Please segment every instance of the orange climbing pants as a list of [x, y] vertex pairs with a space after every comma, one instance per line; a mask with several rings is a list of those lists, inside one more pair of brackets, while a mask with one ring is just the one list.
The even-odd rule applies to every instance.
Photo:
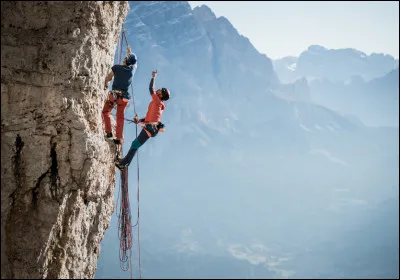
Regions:
[[102, 112], [102, 117], [105, 127], [105, 132], [108, 133], [112, 132], [111, 121], [111, 112], [115, 106], [116, 104], [117, 106], [116, 119], [116, 138], [120, 139], [124, 139], [123, 138], [124, 116], [126, 108], [128, 104], [129, 100], [125, 98], [119, 97], [115, 98], [115, 94], [114, 96], [110, 91], [108, 98], [105, 102]]

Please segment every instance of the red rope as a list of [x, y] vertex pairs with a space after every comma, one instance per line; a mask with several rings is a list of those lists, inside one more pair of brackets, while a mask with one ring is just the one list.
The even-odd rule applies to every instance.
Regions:
[[[120, 42], [120, 50], [118, 63], [119, 61], [122, 65], [122, 49], [123, 41], [121, 37]], [[123, 37], [123, 36], [124, 35], [120, 36]]]
[[[137, 241], [138, 245], [138, 264], [139, 268], [140, 280], [142, 277], [141, 261], [140, 250], [140, 204], [139, 206], [140, 198], [140, 180], [139, 155], [139, 151], [137, 151], [137, 156], [136, 154], [137, 160], [137, 224], [136, 222], [137, 226], [138, 237]], [[132, 98], [132, 102], [134, 107], [134, 112], [135, 116], [137, 115], [134, 96], [133, 91], [133, 87], [131, 83]], [[122, 36], [125, 41], [127, 46], [129, 45], [126, 37], [125, 30], [124, 26], [122, 24], [123, 31]], [[138, 135], [138, 124], [136, 124], [136, 139]]]
[[[131, 252], [132, 244], [131, 218], [129, 198], [128, 175], [128, 170], [126, 167], [121, 173], [120, 181], [121, 193], [121, 200], [119, 213], [118, 218], [118, 234], [120, 242], [120, 265], [122, 270], [126, 271], [130, 268], [132, 278]], [[124, 30], [120, 39], [120, 45], [119, 60], [122, 64], [122, 48], [123, 46]], [[122, 146], [121, 148], [121, 155], [122, 153]], [[119, 199], [119, 192], [118, 194], [118, 201]]]
[[120, 261], [122, 271], [127, 271], [130, 267], [128, 261], [131, 256], [132, 241], [131, 222], [131, 218], [129, 198], [128, 185], [128, 169], [126, 168], [121, 171], [121, 185], [122, 193], [120, 210], [118, 230], [118, 234], [120, 239]]
[[[141, 260], [140, 253], [140, 225], [139, 221], [140, 213], [140, 208], [139, 204], [140, 198], [140, 189], [139, 162], [139, 151], [137, 151], [137, 187], [137, 223], [138, 241], [138, 262], [139, 268], [140, 280], [142, 277]], [[137, 124], [136, 126], [136, 135], [137, 133]]]
[[124, 25], [122, 25], [122, 31], [123, 29], [122, 34], [122, 36], [125, 40], [127, 47], [129, 45], [127, 39], [126, 38]]
[[[137, 202], [138, 203], [137, 210], [137, 221], [134, 226], [131, 225], [131, 215], [129, 199], [128, 176], [128, 168], [123, 169], [121, 172], [121, 179], [120, 183], [121, 189], [121, 197], [120, 212], [118, 220], [118, 234], [120, 241], [120, 263], [122, 271], [127, 271], [130, 267], [131, 277], [132, 279], [132, 260], [131, 256], [132, 240], [132, 227], [138, 226], [138, 264], [139, 268], [140, 280], [142, 277], [141, 261], [140, 252], [140, 236], [139, 219], [140, 215], [139, 211], [140, 209], [139, 204], [140, 192], [139, 159], [139, 151], [137, 154]], [[121, 39], [120, 50], [120, 62], [122, 57], [122, 50], [123, 38], [128, 46], [128, 43], [126, 38], [125, 31], [124, 27], [123, 27]], [[135, 102], [133, 94], [133, 87], [131, 83], [131, 85], [133, 106], [135, 115], [137, 115], [136, 113]], [[138, 127], [136, 124], [136, 138], [138, 135]], [[126, 121], [133, 121], [125, 118]], [[122, 147], [121, 149], [121, 155], [122, 153]]]

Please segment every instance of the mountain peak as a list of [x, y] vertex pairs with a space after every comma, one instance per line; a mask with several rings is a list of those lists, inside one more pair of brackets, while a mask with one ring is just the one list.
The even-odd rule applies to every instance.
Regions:
[[205, 5], [201, 5], [201, 6], [196, 7], [193, 9], [193, 13], [197, 20], [202, 21], [202, 22], [216, 19], [216, 17], [215, 15], [209, 7]]
[[308, 51], [313, 52], [320, 52], [328, 50], [324, 47], [319, 45], [312, 45], [308, 47]]

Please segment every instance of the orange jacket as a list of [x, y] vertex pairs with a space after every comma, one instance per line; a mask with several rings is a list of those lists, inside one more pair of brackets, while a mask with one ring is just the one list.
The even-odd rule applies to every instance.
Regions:
[[161, 120], [162, 114], [163, 111], [166, 107], [163, 101], [159, 98], [155, 92], [154, 87], [154, 78], [152, 78], [150, 82], [149, 88], [152, 99], [148, 107], [148, 110], [145, 119], [145, 123], [149, 123], [158, 122]]

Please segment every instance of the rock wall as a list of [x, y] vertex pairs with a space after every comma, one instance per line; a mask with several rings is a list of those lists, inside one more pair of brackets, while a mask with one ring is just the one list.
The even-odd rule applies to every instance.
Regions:
[[1, 1], [1, 230], [1, 278], [93, 278], [96, 270], [101, 240], [108, 225], [113, 211], [113, 196], [115, 184], [115, 171], [113, 160], [115, 147], [105, 142], [101, 116], [101, 110], [105, 94], [103, 90], [104, 80], [112, 65], [122, 24], [129, 10], [128, 2], [98, 1], [82, 2], [34, 1], [17, 2]]

